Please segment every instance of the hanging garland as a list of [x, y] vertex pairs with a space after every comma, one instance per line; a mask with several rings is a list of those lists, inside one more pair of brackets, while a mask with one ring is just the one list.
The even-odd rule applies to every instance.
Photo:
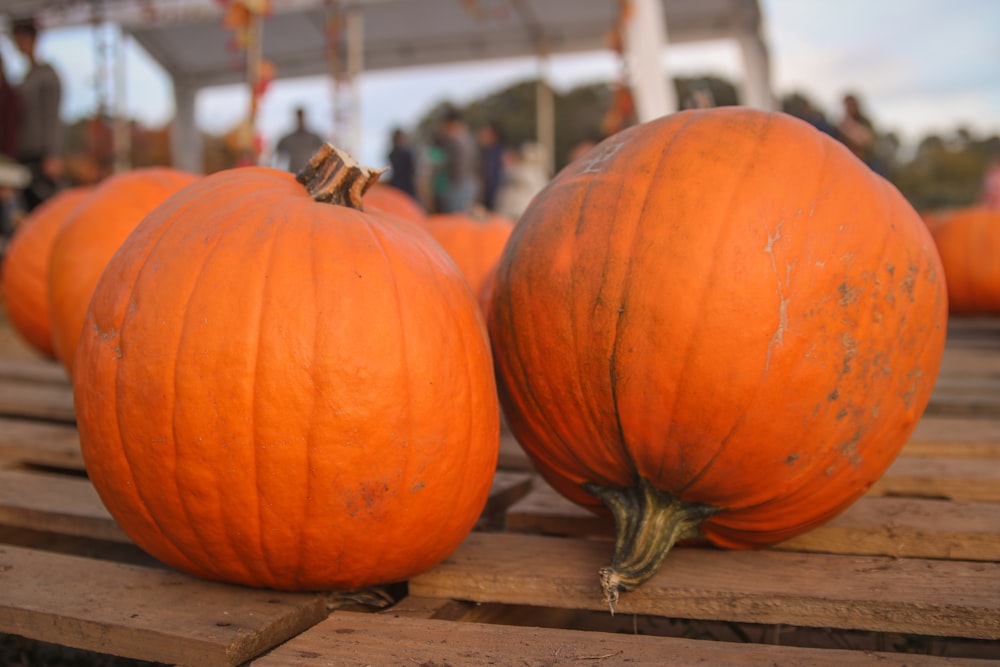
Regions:
[[633, 15], [633, 9], [631, 0], [618, 0], [618, 13], [614, 24], [607, 37], [609, 46], [618, 56], [620, 64], [619, 77], [613, 86], [612, 101], [610, 106], [601, 123], [602, 131], [606, 137], [623, 129], [634, 122], [636, 112], [634, 99], [629, 83], [629, 74], [625, 48], [627, 26]]
[[256, 119], [261, 100], [275, 77], [276, 69], [274, 63], [262, 57], [261, 28], [260, 22], [271, 13], [271, 0], [216, 0], [223, 8], [222, 25], [233, 34], [228, 46], [231, 50], [240, 52], [243, 56], [250, 96], [248, 116], [240, 125], [237, 131], [239, 139], [240, 153], [237, 160], [238, 165], [256, 164], [263, 149], [263, 141], [256, 129]]

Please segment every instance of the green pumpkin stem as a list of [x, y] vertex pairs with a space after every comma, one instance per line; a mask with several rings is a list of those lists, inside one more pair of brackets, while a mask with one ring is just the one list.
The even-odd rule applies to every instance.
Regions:
[[612, 513], [616, 528], [616, 535], [611, 566], [599, 570], [605, 601], [613, 614], [621, 592], [632, 590], [653, 576], [659, 568], [671, 548], [681, 540], [701, 537], [701, 524], [707, 518], [718, 512], [719, 508], [707, 505], [687, 502], [657, 488], [644, 478], [639, 478], [639, 484], [628, 488], [611, 488], [589, 483], [583, 485], [583, 489], [603, 502]]
[[317, 202], [328, 203], [362, 210], [362, 197], [367, 190], [377, 182], [384, 169], [375, 169], [361, 166], [350, 155], [328, 143], [324, 143], [309, 160], [308, 164], [297, 173], [296, 180], [304, 186], [312, 199]]

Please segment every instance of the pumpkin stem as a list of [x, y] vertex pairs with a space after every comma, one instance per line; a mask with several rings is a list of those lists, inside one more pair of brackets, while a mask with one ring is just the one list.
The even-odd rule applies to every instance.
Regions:
[[655, 487], [647, 479], [639, 477], [639, 485], [626, 488], [611, 488], [589, 483], [583, 485], [583, 489], [603, 502], [612, 513], [616, 528], [616, 536], [611, 566], [599, 570], [605, 601], [613, 614], [621, 592], [632, 590], [655, 574], [670, 550], [677, 541], [701, 537], [700, 526], [705, 519], [718, 512], [719, 508], [703, 504], [687, 502]]
[[306, 187], [308, 193], [314, 201], [349, 207], [362, 211], [362, 197], [367, 190], [378, 181], [379, 177], [386, 170], [362, 167], [350, 155], [328, 143], [324, 143], [309, 160], [308, 164], [297, 173], [296, 180]]

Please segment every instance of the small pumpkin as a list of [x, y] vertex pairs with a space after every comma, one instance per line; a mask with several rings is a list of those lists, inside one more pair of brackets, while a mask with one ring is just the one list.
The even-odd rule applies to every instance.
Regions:
[[968, 207], [953, 212], [931, 229], [945, 272], [949, 304], [952, 313], [958, 315], [979, 315], [1000, 313], [1000, 210], [983, 207]]
[[403, 580], [438, 563], [463, 540], [485, 505], [498, 455], [499, 415], [488, 340], [474, 297], [453, 263], [421, 228], [391, 216], [359, 210], [362, 191], [378, 176], [327, 145], [298, 176], [254, 166], [215, 173], [186, 188], [149, 214], [110, 262], [90, 305], [73, 380], [81, 443], [88, 474], [111, 514], [140, 547], [172, 566], [198, 576], [254, 586], [294, 590], [348, 589]]
[[422, 224], [428, 215], [422, 205], [405, 192], [391, 185], [376, 183], [368, 189], [363, 198], [363, 204], [365, 208], [384, 213], [395, 215], [412, 222]]
[[601, 571], [602, 585], [608, 604], [653, 575], [676, 540], [703, 539], [726, 548], [756, 548], [784, 540], [827, 521], [854, 501], [884, 472], [906, 441], [928, 401], [940, 363], [946, 331], [946, 296], [940, 261], [925, 225], [897, 190], [838, 143], [791, 116], [742, 108], [683, 111], [612, 135], [561, 172], [522, 215], [500, 260], [489, 316], [501, 402], [512, 431], [548, 481], [572, 501], [613, 514], [618, 532], [611, 565]]
[[169, 196], [199, 178], [193, 174], [167, 167], [148, 167], [114, 175], [104, 180], [77, 206], [60, 227], [52, 245], [48, 277], [49, 302], [54, 353], [68, 372], [72, 373], [77, 343], [91, 296], [107, 263], [120, 245], [147, 213]]
[[0, 287], [8, 317], [15, 330], [38, 352], [51, 359], [55, 358], [49, 310], [48, 289], [48, 272], [52, 245], [60, 226], [90, 191], [90, 187], [74, 187], [59, 192], [29, 213], [20, 224], [7, 247], [3, 261]]
[[490, 271], [495, 266], [514, 227], [514, 222], [503, 216], [480, 211], [466, 214], [462, 213], [436, 214], [427, 217], [425, 227], [454, 260], [465, 276], [474, 294], [479, 294]]

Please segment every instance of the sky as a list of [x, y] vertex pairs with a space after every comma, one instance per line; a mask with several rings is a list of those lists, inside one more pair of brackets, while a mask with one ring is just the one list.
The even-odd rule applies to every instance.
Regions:
[[[804, 92], [832, 118], [839, 116], [839, 100], [848, 90], [858, 93], [877, 127], [896, 132], [906, 145], [931, 132], [946, 134], [963, 125], [977, 135], [1000, 134], [1000, 0], [760, 0], [764, 17], [764, 33], [770, 47], [773, 89], [779, 95], [794, 91]], [[535, 59], [517, 59], [474, 64], [365, 73], [359, 80], [362, 126], [359, 155], [365, 164], [384, 165], [389, 133], [394, 126], [412, 127], [427, 110], [445, 100], [461, 104], [540, 74]], [[96, 107], [95, 76], [95, 30], [88, 27], [47, 31], [41, 36], [39, 55], [55, 66], [64, 81], [63, 116], [68, 121], [93, 113]], [[258, 127], [266, 142], [273, 144], [292, 125], [292, 109], [303, 105], [314, 129], [328, 137], [332, 128], [332, 92], [326, 78], [275, 81], [262, 102]], [[139, 46], [127, 44], [125, 102], [128, 113], [146, 125], [161, 126], [173, 116], [173, 96], [168, 77]], [[674, 45], [662, 57], [667, 73], [688, 76], [715, 74], [739, 83], [743, 70], [739, 48], [729, 41]], [[609, 52], [552, 58], [545, 71], [554, 87], [562, 90], [589, 83], [614, 80], [619, 66]], [[240, 85], [203, 90], [196, 101], [196, 118], [201, 129], [218, 134], [232, 128], [246, 113], [247, 93]], [[7, 38], [0, 45], [9, 77], [17, 81], [23, 71], [23, 63]]]

